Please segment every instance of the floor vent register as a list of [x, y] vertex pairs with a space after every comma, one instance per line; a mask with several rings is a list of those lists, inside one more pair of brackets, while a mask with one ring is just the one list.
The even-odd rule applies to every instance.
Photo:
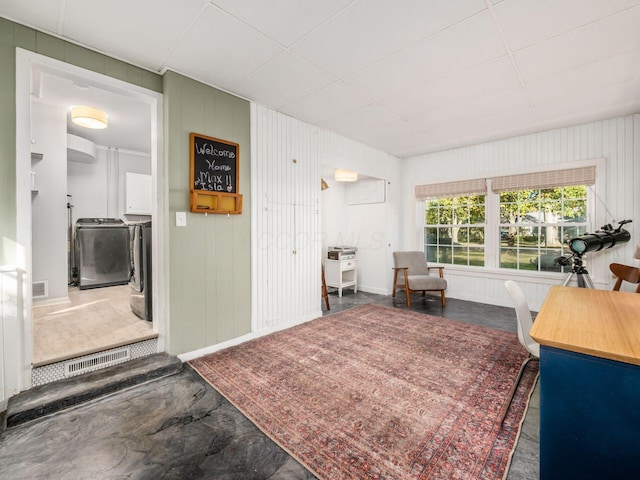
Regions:
[[127, 347], [122, 348], [87, 356], [82, 358], [71, 361], [65, 363], [65, 377], [69, 377], [109, 366], [118, 364], [127, 361], [131, 358], [131, 349]]

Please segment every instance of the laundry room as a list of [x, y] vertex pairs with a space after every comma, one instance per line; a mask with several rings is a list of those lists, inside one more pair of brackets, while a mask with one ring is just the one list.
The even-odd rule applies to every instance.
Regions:
[[33, 365], [37, 367], [83, 356], [156, 337], [152, 319], [150, 287], [152, 281], [150, 256], [153, 201], [151, 151], [152, 128], [149, 107], [126, 96], [53, 71], [33, 69], [32, 77], [31, 118], [32, 261], [33, 275]]

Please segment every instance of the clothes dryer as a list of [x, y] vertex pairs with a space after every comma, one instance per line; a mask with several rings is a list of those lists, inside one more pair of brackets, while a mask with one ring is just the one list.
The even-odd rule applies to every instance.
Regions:
[[129, 284], [130, 288], [130, 305], [133, 312], [140, 318], [148, 321], [152, 321], [152, 281], [151, 236], [152, 221], [145, 221], [130, 226], [131, 236], [131, 244], [132, 272]]

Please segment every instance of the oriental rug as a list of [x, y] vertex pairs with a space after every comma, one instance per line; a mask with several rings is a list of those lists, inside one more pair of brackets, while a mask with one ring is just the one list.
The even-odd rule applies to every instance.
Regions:
[[537, 362], [530, 362], [503, 425], [498, 420], [521, 363], [528, 354], [518, 341], [516, 334], [389, 307], [366, 305], [324, 317], [193, 360], [191, 366], [263, 431], [321, 479], [502, 479], [509, 464], [529, 398], [537, 377]]

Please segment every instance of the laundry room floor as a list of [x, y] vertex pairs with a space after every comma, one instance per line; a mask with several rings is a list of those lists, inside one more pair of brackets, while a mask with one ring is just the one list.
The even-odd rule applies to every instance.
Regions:
[[131, 312], [129, 301], [129, 285], [114, 286], [82, 290], [76, 287], [69, 287], [69, 303], [53, 305], [33, 306], [33, 365], [36, 367], [77, 357], [116, 347], [157, 337], [150, 322], [141, 319]]

